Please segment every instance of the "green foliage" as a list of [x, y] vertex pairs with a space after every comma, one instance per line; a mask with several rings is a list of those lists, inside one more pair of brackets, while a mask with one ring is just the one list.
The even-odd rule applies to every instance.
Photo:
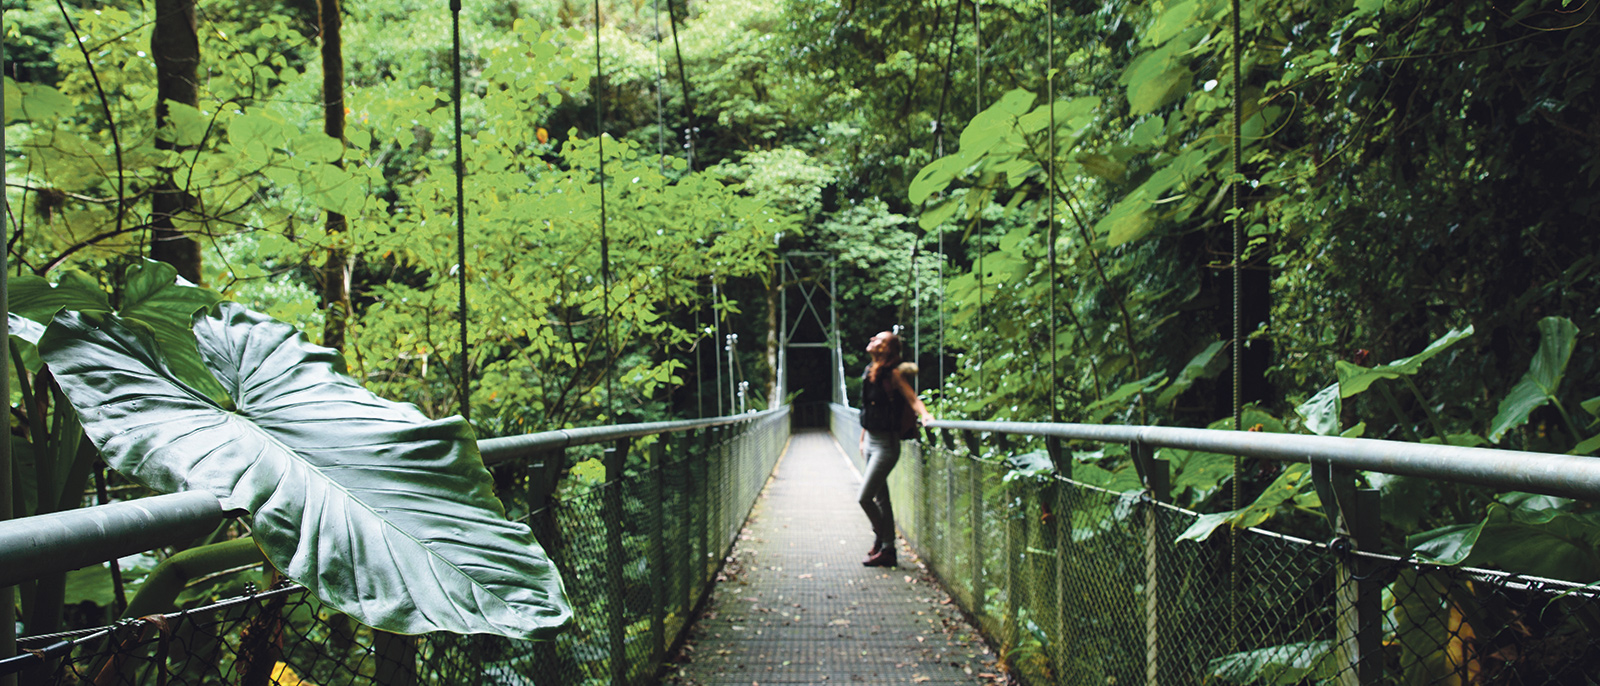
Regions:
[[439, 630], [532, 637], [558, 630], [569, 615], [557, 575], [523, 525], [508, 523], [475, 450], [473, 433], [461, 419], [430, 421], [411, 406], [383, 401], [344, 376], [337, 353], [305, 343], [292, 328], [228, 302], [193, 320], [200, 357], [233, 402], [223, 407], [172, 373], [153, 335], [110, 313], [90, 310], [59, 313], [40, 340], [40, 352], [84, 420], [84, 428], [110, 465], [158, 491], [205, 490], [217, 496], [225, 509], [250, 513], [256, 540], [273, 564], [327, 601], [372, 626], [405, 633]]
[[1335, 658], [1332, 641], [1323, 640], [1275, 646], [1226, 655], [1211, 660], [1207, 666], [1209, 673], [1229, 683], [1249, 684], [1262, 683], [1280, 685], [1305, 683], [1307, 679], [1326, 680], [1335, 678], [1342, 667]]
[[[1538, 350], [1523, 377], [1501, 402], [1487, 435], [1490, 441], [1499, 442], [1509, 429], [1524, 424], [1533, 410], [1553, 401], [1559, 405], [1560, 401], [1557, 391], [1575, 345], [1578, 331], [1571, 321], [1560, 317], [1546, 317], [1539, 322], [1541, 337]], [[1577, 426], [1571, 428], [1576, 432]]]
[[1600, 518], [1593, 513], [1572, 512], [1526, 496], [1492, 504], [1483, 520], [1475, 524], [1454, 525], [1431, 530], [1408, 537], [1407, 544], [1420, 558], [1440, 564], [1516, 569], [1523, 573], [1584, 583], [1600, 579], [1600, 557], [1595, 554], [1596, 543], [1600, 543]]
[[1341, 398], [1348, 398], [1364, 391], [1373, 383], [1380, 379], [1397, 379], [1403, 376], [1413, 376], [1417, 374], [1422, 363], [1432, 358], [1473, 333], [1471, 326], [1461, 330], [1453, 330], [1431, 343], [1421, 353], [1369, 369], [1343, 361], [1337, 361], [1339, 394]]

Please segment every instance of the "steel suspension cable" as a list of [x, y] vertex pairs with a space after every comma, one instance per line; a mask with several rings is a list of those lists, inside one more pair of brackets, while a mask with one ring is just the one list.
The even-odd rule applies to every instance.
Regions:
[[[974, 237], [977, 242], [978, 253], [976, 262], [978, 299], [977, 308], [977, 338], [979, 343], [975, 351], [977, 359], [977, 391], [982, 394], [984, 387], [984, 343], [981, 338], [985, 330], [985, 282], [983, 265], [985, 249], [983, 235], [982, 207], [972, 207], [974, 214]], [[983, 111], [983, 98], [982, 94], [983, 80], [981, 21], [981, 0], [974, 0], [973, 6], [975, 85], [975, 119]]]
[[693, 172], [696, 152], [695, 146], [697, 135], [693, 117], [694, 113], [691, 88], [686, 76], [678, 35], [677, 21], [673, 8], [672, 0], [667, 0], [669, 22], [672, 33], [678, 71], [684, 99], [683, 105], [685, 132], [685, 139], [684, 144], [687, 151], [688, 170]]
[[464, 171], [462, 112], [461, 44], [460, 35], [460, 14], [462, 6], [460, 0], [449, 0], [452, 17], [452, 74], [453, 78], [452, 93], [455, 145], [454, 171], [456, 190], [456, 219], [458, 303], [459, 332], [461, 349], [459, 366], [460, 372], [459, 390], [462, 416], [470, 422], [471, 410], [468, 351], [469, 350], [467, 300], [467, 272], [465, 238]]
[[[1232, 73], [1233, 79], [1231, 155], [1232, 159], [1231, 200], [1233, 216], [1232, 227], [1232, 294], [1233, 298], [1232, 341], [1232, 405], [1234, 430], [1242, 430], [1242, 359], [1243, 329], [1241, 309], [1241, 269], [1243, 233], [1240, 201], [1241, 163], [1241, 129], [1242, 97], [1240, 0], [1232, 0]], [[1240, 583], [1237, 527], [1230, 527], [1230, 636], [1237, 637], [1238, 607], [1238, 594]], [[1232, 510], [1237, 511], [1242, 508], [1241, 459], [1237, 454], [1232, 460]]]
[[[603, 106], [603, 71], [601, 45], [601, 18], [599, 0], [594, 0], [596, 77], [595, 82], [595, 106], [598, 180], [599, 190], [599, 220], [602, 296], [602, 355], [606, 365], [602, 372], [604, 380], [607, 406], [614, 401], [611, 320], [609, 305], [609, 291], [612, 277], [610, 268], [605, 183]], [[609, 408], [612, 415], [611, 420], [616, 423], [615, 408]]]
[[[682, 109], [685, 127], [683, 144], [687, 155], [687, 171], [694, 172], [697, 133], [694, 125], [694, 109], [691, 88], [686, 75], [678, 33], [677, 20], [672, 0], [666, 0], [676, 62], [683, 98]], [[716, 347], [720, 339], [720, 327], [717, 317], [716, 303], [718, 292], [714, 274], [710, 279], [712, 307], [709, 314], [712, 324], [711, 330], [712, 355], [715, 371], [715, 386], [717, 390], [716, 413], [720, 416], [722, 412], [722, 386], [721, 359]], [[700, 364], [701, 356], [700, 346], [696, 344], [697, 403], [703, 418], [703, 377]]]
[[1047, 198], [1047, 252], [1049, 285], [1048, 294], [1048, 344], [1050, 348], [1050, 416], [1052, 422], [1061, 422], [1058, 406], [1059, 392], [1059, 379], [1057, 353], [1056, 316], [1057, 301], [1056, 252], [1057, 228], [1055, 214], [1056, 161], [1057, 151], [1053, 57], [1055, 17], [1052, 0], [1046, 0], [1047, 50], [1047, 99], [1049, 107], [1048, 179]]
[[[944, 157], [944, 142], [945, 128], [943, 120], [953, 76], [951, 68], [958, 39], [958, 30], [960, 23], [959, 0], [957, 0], [955, 12], [956, 18], [952, 21], [946, 59], [943, 70], [945, 76], [940, 95], [939, 109], [935, 121], [935, 160]], [[946, 260], [944, 245], [944, 231], [939, 227], [935, 227], [937, 234], [937, 250], [939, 258], [936, 275], [939, 284], [938, 319], [938, 371], [937, 382], [942, 391], [945, 378], [945, 301], [946, 301], [944, 268]]]

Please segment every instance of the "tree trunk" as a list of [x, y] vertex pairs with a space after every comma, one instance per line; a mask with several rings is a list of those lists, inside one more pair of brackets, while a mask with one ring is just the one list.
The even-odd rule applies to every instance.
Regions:
[[[156, 126], [158, 130], [167, 123], [169, 116], [168, 101], [198, 107], [197, 69], [200, 58], [193, 0], [155, 0], [156, 19], [151, 41], [151, 51], [157, 74]], [[180, 276], [196, 284], [202, 283], [200, 243], [176, 228], [174, 218], [194, 211], [199, 203], [195, 197], [177, 186], [171, 169], [166, 169], [163, 180], [153, 189], [151, 213], [153, 236], [150, 248], [150, 258], [174, 265]], [[158, 134], [154, 145], [159, 149], [180, 151], [186, 148]]]
[[[322, 342], [325, 346], [344, 351], [348, 321], [351, 313], [350, 292], [353, 262], [346, 243], [346, 219], [342, 214], [329, 211], [326, 218], [326, 232], [330, 241], [327, 257], [319, 272], [322, 305], [326, 314]], [[345, 121], [340, 4], [338, 0], [320, 0], [319, 10], [322, 38], [321, 54], [323, 71], [324, 129], [327, 136], [343, 141]]]

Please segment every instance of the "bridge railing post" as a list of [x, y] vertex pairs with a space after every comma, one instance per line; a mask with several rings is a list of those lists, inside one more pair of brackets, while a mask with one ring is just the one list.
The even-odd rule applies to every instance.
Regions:
[[665, 552], [665, 529], [668, 516], [665, 507], [665, 468], [667, 435], [661, 435], [650, 449], [650, 482], [647, 505], [652, 518], [649, 531], [648, 558], [652, 612], [650, 630], [650, 664], [657, 664], [663, 659], [666, 649], [665, 617], [668, 600], [667, 582], [669, 577], [667, 558]]
[[[1001, 552], [1003, 556], [1003, 564], [1000, 571], [1003, 575], [1005, 605], [1002, 609], [1003, 615], [1000, 625], [1003, 642], [1013, 647], [1021, 645], [1020, 614], [1024, 606], [1021, 575], [1022, 571], [1021, 559], [1025, 549], [1026, 530], [1022, 521], [1025, 517], [1026, 504], [1022, 505], [1023, 513], [1017, 512], [1012, 503], [1025, 502], [1018, 481], [1002, 486], [1000, 505], [997, 511], [1004, 525]], [[1011, 450], [1010, 436], [1004, 434], [990, 434], [1001, 469], [1008, 467]]]
[[706, 479], [708, 473], [714, 441], [713, 429], [707, 428], [700, 432], [697, 449], [692, 457], [687, 474], [691, 497], [692, 563], [690, 567], [692, 585], [697, 589], [702, 588], [707, 579], [707, 564], [711, 525], [709, 521], [709, 485]]
[[968, 517], [970, 528], [969, 539], [970, 571], [973, 614], [980, 617], [984, 614], [986, 590], [982, 542], [983, 522], [982, 454], [980, 438], [976, 432], [966, 431], [963, 436], [969, 452], [967, 467], [969, 499]]
[[1377, 552], [1380, 521], [1380, 495], [1376, 489], [1355, 489], [1355, 476], [1352, 470], [1332, 468], [1321, 492], [1333, 496], [1334, 502], [1322, 504], [1334, 516], [1335, 540], [1334, 551], [1338, 557], [1336, 572], [1336, 632], [1335, 656], [1341, 670], [1338, 674], [1339, 686], [1358, 686], [1377, 683], [1382, 679], [1383, 661], [1381, 640], [1383, 623], [1381, 599], [1383, 583], [1378, 574], [1378, 561], [1356, 552]]
[[678, 522], [674, 549], [675, 579], [679, 585], [677, 589], [680, 621], [686, 621], [692, 610], [692, 590], [695, 585], [692, 573], [694, 555], [692, 513], [697, 509], [692, 497], [693, 481], [690, 466], [693, 455], [694, 438], [692, 434], [684, 436], [677, 441], [676, 460], [671, 464], [675, 479], [671, 482], [679, 485], [674, 516]]
[[1165, 460], [1155, 460], [1153, 449], [1145, 443], [1136, 441], [1130, 444], [1130, 452], [1136, 465], [1142, 465], [1140, 469], [1149, 502], [1145, 503], [1145, 551], [1144, 594], [1146, 685], [1157, 686], [1162, 682], [1166, 671], [1162, 668], [1167, 660], [1162, 642], [1166, 604], [1163, 599], [1167, 589], [1163, 589], [1161, 565], [1170, 536], [1161, 525], [1165, 514], [1159, 504], [1170, 502], [1170, 464]]
[[626, 562], [623, 546], [623, 523], [626, 517], [623, 494], [625, 465], [632, 439], [621, 439], [604, 451], [603, 457], [606, 479], [603, 488], [601, 515], [606, 533], [606, 595], [610, 611], [607, 618], [610, 657], [609, 661], [611, 683], [620, 686], [628, 683], [629, 661], [626, 652], [626, 629], [628, 625], [625, 578]]
[[1051, 643], [1047, 652], [1054, 672], [1060, 679], [1067, 656], [1067, 612], [1068, 596], [1066, 578], [1071, 530], [1070, 505], [1065, 494], [1064, 480], [1072, 477], [1072, 457], [1064, 452], [1061, 440], [1056, 437], [1046, 437], [1046, 452], [1057, 472], [1044, 491], [1045, 512], [1041, 518], [1044, 529], [1042, 539], [1050, 550], [1049, 578], [1054, 580], [1052, 598], [1053, 611], [1049, 618]]

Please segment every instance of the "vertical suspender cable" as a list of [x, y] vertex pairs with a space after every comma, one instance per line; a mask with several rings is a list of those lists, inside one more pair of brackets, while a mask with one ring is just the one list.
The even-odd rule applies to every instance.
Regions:
[[693, 118], [694, 110], [691, 89], [686, 77], [678, 36], [677, 23], [673, 7], [672, 0], [667, 0], [668, 7], [669, 23], [673, 37], [675, 54], [684, 98], [683, 106], [685, 122], [685, 139], [684, 143], [688, 156], [688, 169], [693, 172], [696, 152], [695, 147], [696, 131]]
[[[15, 633], [15, 607], [13, 586], [0, 586], [0, 659], [9, 658], [16, 654]], [[9, 316], [9, 303], [7, 284], [9, 273], [10, 217], [9, 195], [0, 199], [5, 212], [0, 215], [0, 311]], [[0, 446], [0, 523], [13, 517], [13, 497], [11, 445], [9, 439]], [[10, 398], [9, 373], [10, 355], [4, 355], [4, 361], [0, 363], [0, 397]], [[8, 317], [0, 318], [0, 340], [10, 341]], [[14, 675], [0, 676], [0, 686], [15, 686], [17, 680]], [[0, 166], [0, 188], [4, 188], [6, 169]], [[6, 49], [0, 43], [0, 63], [4, 62]]]
[[1050, 418], [1052, 422], [1061, 422], [1058, 406], [1059, 386], [1056, 326], [1057, 258], [1056, 251], [1057, 229], [1055, 214], [1056, 163], [1057, 147], [1055, 109], [1053, 48], [1054, 44], [1054, 21], [1053, 0], [1046, 0], [1047, 48], [1047, 100], [1049, 105], [1048, 184], [1046, 192], [1047, 204], [1047, 252], [1049, 285], [1048, 294], [1048, 343], [1050, 351], [1050, 389], [1049, 394]]
[[[1240, 0], [1232, 0], [1232, 68], [1233, 84], [1231, 157], [1232, 161], [1231, 202], [1234, 216], [1232, 223], [1232, 296], [1233, 301], [1232, 338], [1232, 406], [1235, 430], [1242, 430], [1242, 358], [1243, 330], [1241, 310], [1241, 272], [1243, 233], [1240, 201], [1241, 161], [1241, 130], [1242, 98]], [[1235, 527], [1230, 527], [1230, 636], [1237, 636], [1238, 600], [1237, 596], [1240, 583], [1237, 539]], [[1235, 455], [1232, 462], [1232, 510], [1242, 509], [1241, 458]]]
[[714, 273], [711, 278], [711, 284], [712, 300], [710, 316], [713, 325], [712, 330], [712, 355], [714, 362], [717, 392], [716, 407], [717, 416], [723, 416], [722, 373], [720, 350], [715, 349], [720, 346], [722, 340], [720, 326], [717, 315], [717, 305], [719, 294]]
[[[977, 359], [977, 391], [982, 394], [984, 387], [984, 357], [983, 353], [986, 343], [982, 338], [985, 331], [985, 305], [984, 292], [985, 282], [983, 266], [985, 247], [983, 239], [982, 207], [969, 207], [975, 214], [975, 229], [974, 235], [977, 245], [976, 273], [978, 294], [977, 334], [974, 338], [978, 343], [975, 351]], [[975, 117], [982, 112], [983, 106], [982, 90], [983, 84], [982, 57], [983, 46], [981, 32], [981, 0], [973, 0], [974, 11]]]
[[[664, 190], [666, 185], [665, 150], [665, 130], [663, 92], [665, 67], [660, 52], [662, 37], [659, 20], [660, 14], [660, 0], [655, 0], [653, 4], [655, 39], [656, 74], [656, 104], [658, 129], [657, 142], [658, 172], [662, 175], [661, 182]], [[697, 382], [696, 391], [697, 417], [704, 417], [703, 406], [703, 392], [699, 383], [700, 376], [699, 351], [696, 345], [696, 370]], [[666, 265], [662, 269], [663, 290], [662, 297], [664, 305], [670, 306], [669, 269]], [[695, 325], [698, 329], [698, 313], [696, 313]]]
[[659, 171], [665, 174], [665, 151], [664, 136], [665, 130], [663, 97], [664, 63], [660, 53], [662, 38], [659, 21], [660, 10], [659, 5], [661, 0], [654, 0], [653, 11], [655, 42], [654, 50], [656, 61], [656, 105], [658, 125], [657, 146]]
[[452, 94], [455, 141], [455, 157], [456, 209], [458, 260], [457, 266], [459, 331], [461, 348], [460, 355], [460, 375], [459, 390], [462, 416], [470, 422], [471, 416], [470, 387], [468, 355], [467, 273], [465, 239], [464, 175], [462, 117], [462, 94], [460, 20], [461, 0], [451, 0], [453, 48], [452, 53], [453, 90]]
[[[696, 387], [697, 418], [705, 418], [704, 408], [703, 375], [703, 346], [696, 342], [694, 347], [696, 360], [695, 361]], [[697, 309], [695, 315], [696, 337], [703, 337], [705, 333], [699, 324], [699, 313]], [[695, 290], [698, 295], [698, 284]]]
[[[600, 208], [599, 219], [602, 295], [602, 332], [603, 356], [606, 366], [603, 371], [608, 407], [614, 398], [613, 391], [611, 321], [609, 306], [609, 289], [612, 278], [610, 267], [605, 184], [603, 108], [603, 76], [601, 44], [601, 18], [599, 0], [594, 0], [596, 77], [595, 82], [595, 107], [599, 201]], [[616, 422], [616, 408], [609, 408], [612, 422]]]
[[[944, 85], [941, 91], [938, 114], [935, 119], [935, 160], [944, 157], [944, 117], [952, 78], [951, 68], [958, 39], [958, 30], [960, 22], [959, 0], [956, 1], [955, 20], [951, 22], [951, 29], [946, 59], [943, 70], [945, 76]], [[937, 250], [939, 258], [937, 269], [937, 277], [939, 285], [938, 310], [938, 370], [937, 383], [942, 390], [945, 378], [945, 289], [944, 268], [945, 264], [944, 239], [944, 230], [940, 227], [934, 227], [938, 231], [937, 240]]]

